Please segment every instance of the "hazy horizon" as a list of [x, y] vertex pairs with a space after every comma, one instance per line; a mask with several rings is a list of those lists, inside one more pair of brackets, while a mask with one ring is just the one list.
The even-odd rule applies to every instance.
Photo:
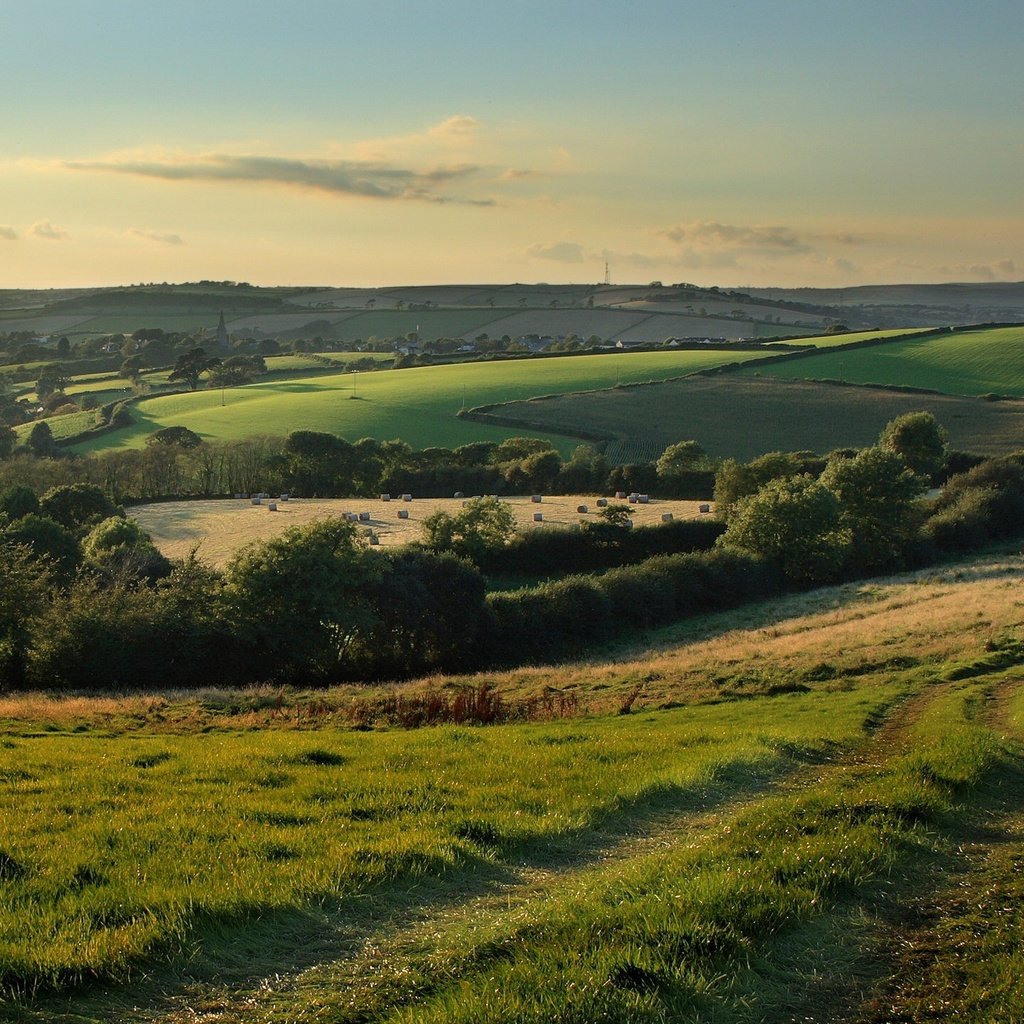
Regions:
[[950, 0], [816, 4], [799, 0], [721, 5], [665, 0], [634, 5], [526, 2], [513, 5], [454, 0], [441, 7], [409, 3], [267, 2], [255, 9], [236, 0], [145, 9], [122, 0], [4, 5], [10, 48], [0, 74], [0, 287], [100, 287], [144, 281], [246, 280], [256, 284], [374, 287], [417, 284], [602, 281], [607, 259], [613, 282], [680, 281], [725, 287], [849, 287], [903, 283], [1018, 281], [1024, 278], [1023, 141], [1018, 117], [1024, 74], [1018, 52], [1024, 12], [1008, 0], [966, 5]]

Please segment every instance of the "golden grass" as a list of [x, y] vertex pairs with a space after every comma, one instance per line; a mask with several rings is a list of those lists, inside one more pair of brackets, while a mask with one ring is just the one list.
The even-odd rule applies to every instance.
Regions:
[[813, 678], [816, 670], [824, 668], [823, 685], [843, 688], [851, 676], [873, 673], [888, 677], [901, 671], [942, 670], [947, 663], [981, 656], [989, 640], [1024, 624], [1024, 557], [1016, 554], [990, 557], [965, 564], [824, 589], [689, 621], [663, 629], [618, 655], [595, 660], [452, 677], [437, 675], [399, 684], [343, 685], [312, 692], [262, 686], [239, 690], [211, 689], [117, 696], [51, 696], [35, 693], [0, 698], [0, 733], [38, 727], [59, 730], [105, 725], [115, 731], [179, 732], [212, 727], [227, 729], [315, 729], [350, 722], [352, 707], [398, 689], [407, 692], [489, 683], [508, 700], [524, 700], [552, 689], [575, 694], [581, 711], [602, 712], [618, 709], [626, 695], [640, 688], [636, 709], [720, 699], [724, 686], [734, 692]]
[[[167, 502], [136, 506], [129, 512], [152, 537], [155, 544], [169, 558], [183, 558], [198, 544], [198, 557], [207, 562], [222, 567], [238, 549], [251, 542], [269, 539], [287, 528], [351, 512], [370, 512], [370, 521], [358, 524], [378, 535], [381, 545], [399, 545], [422, 538], [422, 522], [439, 509], [454, 514], [462, 508], [462, 499], [418, 498], [405, 503], [396, 497], [386, 503], [377, 498], [310, 499], [297, 498], [277, 503], [277, 512], [269, 512], [266, 502], [256, 507], [247, 499]], [[596, 519], [597, 509], [595, 496], [544, 496], [541, 504], [534, 504], [527, 495], [503, 499], [512, 507], [520, 530], [565, 528], [577, 525], [581, 519]], [[636, 525], [660, 524], [663, 513], [670, 512], [677, 519], [700, 518], [699, 502], [650, 499], [650, 504], [630, 506]], [[575, 510], [584, 503], [590, 510], [584, 517]], [[539, 511], [545, 520], [535, 524], [532, 516]], [[397, 517], [400, 510], [409, 511], [407, 521]]]

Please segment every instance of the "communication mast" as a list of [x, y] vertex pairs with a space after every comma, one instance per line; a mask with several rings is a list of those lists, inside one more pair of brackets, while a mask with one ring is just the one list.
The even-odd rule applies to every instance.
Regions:
[[604, 285], [610, 285], [610, 273], [608, 261], [606, 259], [605, 264]]

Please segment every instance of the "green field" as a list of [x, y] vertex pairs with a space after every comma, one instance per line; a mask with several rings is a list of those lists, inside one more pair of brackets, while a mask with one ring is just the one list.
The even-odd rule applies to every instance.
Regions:
[[[402, 730], [349, 712], [386, 690], [209, 692], [87, 697], [7, 696], [0, 704], [0, 1018], [37, 1022], [247, 1021], [546, 1022], [713, 1020], [727, 1024], [868, 1018], [871, 999], [891, 989], [890, 1009], [944, 995], [945, 1020], [1019, 1020], [1022, 920], [1009, 893], [1021, 889], [1012, 858], [972, 868], [966, 853], [999, 855], [1002, 837], [1024, 810], [1018, 595], [1024, 569], [1018, 556], [859, 585], [848, 585], [672, 627], [607, 662], [525, 670], [486, 679], [508, 698], [553, 687], [578, 694], [582, 716], [547, 722]], [[949, 901], [968, 895], [978, 936], [998, 925], [980, 959], [952, 928], [947, 942], [914, 930], [918, 905], [941, 919]], [[900, 974], [897, 957], [918, 946], [927, 954], [932, 990], [912, 963]]]
[[803, 345], [812, 345], [817, 349], [827, 349], [841, 347], [869, 340], [875, 340], [889, 338], [899, 338], [932, 330], [932, 328], [901, 328], [888, 330], [855, 332], [832, 335], [823, 335], [798, 339], [793, 343]]
[[[353, 375], [349, 373], [254, 384], [222, 393], [218, 390], [146, 399], [131, 408], [135, 425], [83, 444], [79, 450], [140, 446], [151, 433], [165, 426], [183, 425], [206, 437], [233, 439], [260, 434], [284, 434], [299, 429], [328, 431], [353, 439], [369, 435], [380, 439], [403, 438], [415, 447], [454, 446], [476, 440], [512, 437], [517, 431], [457, 418], [460, 408], [544, 394], [610, 387], [633, 382], [670, 378], [729, 361], [751, 358], [759, 353], [708, 351], [661, 351], [649, 353], [613, 353], [570, 357], [467, 363]], [[560, 449], [571, 451], [572, 441], [557, 438]]]
[[[1024, 448], [1024, 402], [1013, 400], [997, 402], [947, 395], [907, 394], [894, 391], [755, 376], [746, 371], [597, 392], [502, 404], [490, 410], [492, 414], [521, 423], [524, 429], [571, 433], [576, 429], [612, 439], [607, 454], [615, 462], [645, 461], [658, 455], [667, 445], [683, 439], [696, 439], [710, 455], [748, 460], [769, 451], [809, 450], [824, 453], [839, 447], [871, 445], [889, 420], [908, 412], [930, 410], [948, 430], [952, 448], [987, 454], [1007, 454]], [[787, 364], [791, 369], [805, 364], [801, 359]], [[774, 367], [761, 366], [758, 374]]]
[[1024, 326], [965, 331], [853, 350], [826, 353], [759, 369], [764, 374], [778, 377], [901, 385], [931, 389], [949, 394], [970, 395], [990, 394], [1024, 396]]

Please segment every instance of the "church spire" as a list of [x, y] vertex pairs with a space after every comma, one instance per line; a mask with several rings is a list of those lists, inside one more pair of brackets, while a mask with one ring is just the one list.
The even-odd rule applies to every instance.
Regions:
[[224, 349], [229, 348], [229, 338], [224, 316], [223, 310], [221, 310], [217, 329], [216, 342], [218, 347]]

